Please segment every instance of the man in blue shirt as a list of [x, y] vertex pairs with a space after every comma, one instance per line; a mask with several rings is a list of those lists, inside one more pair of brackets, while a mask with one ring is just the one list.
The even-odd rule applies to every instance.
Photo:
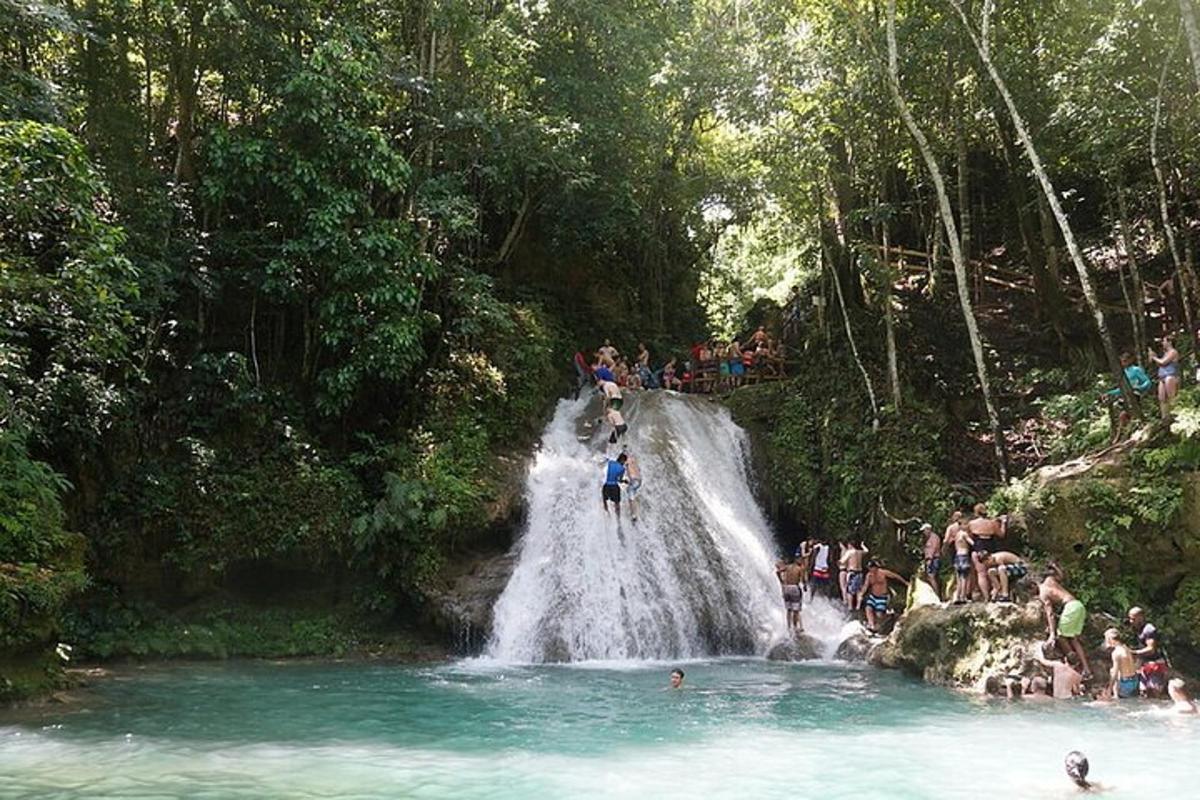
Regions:
[[[1106, 391], [1102, 398], [1107, 406], [1110, 420], [1110, 426], [1112, 433], [1110, 441], [1114, 443], [1120, 439], [1131, 418], [1128, 410], [1122, 407], [1118, 415], [1117, 408], [1122, 405], [1121, 389], [1117, 387]], [[1148, 375], [1141, 366], [1135, 363], [1131, 354], [1125, 351], [1119, 359], [1126, 379], [1133, 390], [1136, 402], [1152, 389], [1153, 383]]]
[[617, 518], [620, 519], [620, 504], [621, 498], [620, 481], [625, 477], [627, 456], [623, 452], [615, 460], [607, 459], [605, 482], [602, 489], [602, 501], [606, 515], [609, 510], [609, 502], [613, 503], [615, 507]]

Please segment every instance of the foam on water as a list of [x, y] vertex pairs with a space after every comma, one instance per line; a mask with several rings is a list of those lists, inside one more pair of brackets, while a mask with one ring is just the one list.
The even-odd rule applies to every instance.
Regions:
[[222, 798], [228, 800], [299, 798], [563, 798], [822, 798], [952, 800], [981, 797], [1076, 798], [1062, 770], [1066, 751], [1081, 749], [1090, 757], [1093, 778], [1112, 789], [1105, 798], [1188, 797], [1200, 774], [1194, 755], [1200, 739], [1200, 721], [1148, 715], [1143, 703], [1101, 708], [1072, 703], [1036, 706], [972, 700], [868, 668], [733, 660], [690, 663], [685, 691], [665, 691], [666, 667], [612, 670], [593, 667], [513, 666], [484, 673], [470, 663], [409, 669], [346, 665], [184, 667], [102, 684], [82, 709], [50, 709], [0, 727], [0, 798]]
[[755, 501], [750, 483], [746, 434], [732, 422], [726, 409], [707, 400], [668, 392], [627, 393], [625, 416], [631, 428], [624, 444], [639, 460], [643, 478], [639, 520], [631, 521], [627, 502], [620, 522], [604, 513], [600, 496], [605, 455], [619, 452], [604, 441], [608, 426], [594, 423], [601, 413], [598, 398], [562, 401], [545, 433], [527, 483], [529, 515], [513, 577], [496, 604], [488, 657], [507, 662], [654, 660], [736, 654], [761, 654], [787, 634], [774, 567], [775, 554], [770, 529]]

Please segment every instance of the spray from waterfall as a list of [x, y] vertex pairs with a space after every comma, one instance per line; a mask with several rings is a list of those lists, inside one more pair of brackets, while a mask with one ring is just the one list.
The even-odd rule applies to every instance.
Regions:
[[[776, 554], [769, 527], [751, 492], [747, 438], [725, 409], [705, 399], [659, 391], [627, 396], [625, 414], [631, 430], [621, 444], [638, 457], [644, 482], [638, 522], [631, 521], [627, 506], [620, 522], [603, 511], [600, 490], [606, 453], [615, 456], [621, 447], [607, 445], [597, 398], [562, 401], [545, 433], [527, 482], [529, 515], [511, 580], [496, 604], [488, 655], [499, 660], [518, 662], [669, 659], [762, 654], [788, 635], [773, 566]], [[818, 606], [804, 613], [821, 642], [841, 631], [842, 619], [831, 607]]]

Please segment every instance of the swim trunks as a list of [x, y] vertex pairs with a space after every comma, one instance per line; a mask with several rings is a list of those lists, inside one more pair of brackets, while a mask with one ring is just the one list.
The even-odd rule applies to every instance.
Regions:
[[888, 597], [876, 595], [872, 593], [866, 596], [865, 601], [865, 605], [878, 613], [886, 613], [888, 609]]
[[731, 373], [735, 376], [742, 376], [745, 372], [744, 366], [741, 361], [732, 361], [729, 366]]
[[971, 557], [967, 554], [960, 554], [956, 553], [954, 557], [954, 566], [956, 573], [960, 576], [965, 576], [969, 575], [972, 569]]
[[722, 361], [719, 366], [719, 374], [723, 377], [727, 377], [730, 373], [729, 366], [728, 362]]
[[614, 410], [620, 411], [622, 407], [623, 403], [623, 397], [615, 397], [610, 399], [610, 407]]
[[1063, 637], [1072, 638], [1077, 637], [1082, 633], [1086, 619], [1086, 609], [1082, 602], [1076, 599], [1065, 604], [1061, 613], [1058, 625], [1058, 634]]
[[984, 552], [993, 554], [996, 550], [996, 543], [994, 537], [975, 537], [972, 547], [972, 552], [979, 553]]
[[1142, 685], [1146, 687], [1147, 692], [1160, 693], [1166, 690], [1168, 667], [1166, 661], [1153, 661], [1142, 665], [1139, 671]]
[[925, 560], [925, 571], [927, 575], [934, 576], [940, 572], [941, 564], [941, 560], [939, 556]]
[[1131, 676], [1118, 678], [1117, 685], [1117, 697], [1122, 699], [1126, 698], [1135, 697], [1139, 694], [1139, 676], [1136, 674]]
[[604, 501], [610, 501], [616, 503], [620, 503], [621, 499], [620, 485], [613, 483], [615, 484], [604, 484], [602, 491], [602, 497]]
[[862, 571], [848, 570], [847, 589], [848, 593], [852, 595], [857, 595], [863, 587], [863, 575]]
[[802, 593], [799, 586], [794, 584], [785, 584], [781, 587], [786, 611], [802, 611]]
[[827, 570], [818, 569], [814, 569], [812, 573], [812, 578], [817, 581], [826, 582], [829, 578], [829, 574]]
[[1028, 568], [1026, 564], [1022, 563], [1015, 564], [1006, 564], [1005, 566], [1009, 579], [1019, 579], [1025, 577], [1028, 573]]
[[630, 500], [634, 499], [638, 493], [642, 484], [642, 480], [638, 478], [630, 480], [626, 490], [627, 496]]

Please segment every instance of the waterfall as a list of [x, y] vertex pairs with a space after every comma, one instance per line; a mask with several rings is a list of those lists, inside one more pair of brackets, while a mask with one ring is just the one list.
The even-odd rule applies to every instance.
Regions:
[[[502, 661], [525, 662], [604, 660], [648, 660], [760, 654], [788, 635], [773, 565], [777, 556], [770, 529], [749, 488], [748, 440], [723, 407], [703, 398], [660, 391], [627, 393], [624, 414], [631, 429], [620, 446], [608, 445], [598, 398], [561, 401], [544, 437], [527, 481], [529, 515], [512, 577], [496, 604], [487, 655]], [[640, 517], [633, 523], [625, 501], [620, 522], [603, 512], [601, 494], [606, 454], [615, 457], [623, 446], [639, 460], [644, 484], [639, 497]]]

